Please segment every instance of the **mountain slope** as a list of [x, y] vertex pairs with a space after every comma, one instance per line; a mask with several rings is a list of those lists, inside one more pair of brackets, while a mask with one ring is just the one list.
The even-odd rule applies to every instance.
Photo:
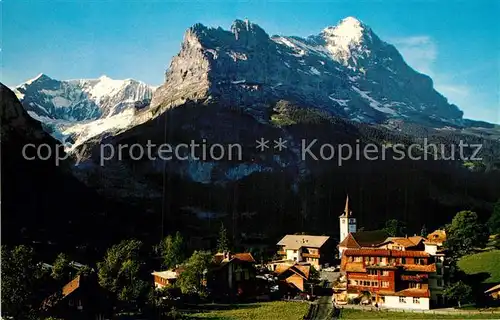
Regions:
[[102, 76], [97, 79], [86, 79], [59, 81], [51, 78], [44, 74], [40, 75], [16, 87], [14, 91], [30, 115], [43, 123], [47, 131], [60, 141], [73, 143], [77, 145], [90, 138], [103, 132], [113, 132], [127, 127], [131, 122], [135, 112], [148, 106], [151, 99], [154, 88], [143, 83], [132, 79], [120, 80], [114, 80], [106, 76]]
[[172, 61], [166, 75], [166, 82], [156, 91], [150, 107], [158, 112], [169, 107], [179, 105], [188, 100], [199, 101], [215, 100], [229, 106], [250, 106], [258, 114], [267, 112], [266, 103], [280, 99], [290, 100], [300, 105], [316, 108], [337, 116], [364, 123], [378, 123], [390, 118], [399, 118], [418, 123], [425, 123], [430, 120], [442, 123], [460, 124], [463, 113], [433, 89], [432, 79], [409, 68], [395, 48], [379, 39], [370, 28], [354, 18], [345, 18], [337, 26], [326, 28], [318, 35], [303, 39], [298, 37], [276, 36], [271, 37], [259, 26], [248, 21], [235, 20], [230, 31], [206, 27], [200, 24], [193, 26], [186, 32], [180, 53]]

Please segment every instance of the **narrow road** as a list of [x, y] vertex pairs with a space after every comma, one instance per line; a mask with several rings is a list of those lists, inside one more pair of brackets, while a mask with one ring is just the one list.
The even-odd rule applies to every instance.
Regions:
[[312, 319], [320, 320], [324, 320], [329, 319], [329, 315], [331, 318], [332, 306], [331, 297], [329, 296], [321, 296], [318, 300], [317, 302], [318, 306], [317, 311]]
[[[325, 295], [320, 296], [316, 302], [315, 301], [316, 306], [311, 306], [313, 307], [313, 311], [311, 315], [311, 319], [320, 320], [332, 319], [332, 311], [333, 307], [330, 294], [326, 294], [326, 292], [330, 292], [326, 290]], [[324, 285], [324, 288], [329, 288], [331, 287], [331, 283], [327, 280]]]

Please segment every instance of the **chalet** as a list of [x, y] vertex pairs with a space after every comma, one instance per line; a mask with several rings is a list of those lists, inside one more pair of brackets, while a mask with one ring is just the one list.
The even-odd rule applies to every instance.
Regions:
[[42, 302], [41, 310], [47, 316], [52, 316], [57, 318], [70, 319], [93, 319], [98, 320], [109, 319], [112, 311], [109, 307], [108, 294], [99, 286], [95, 272], [88, 275], [81, 274], [77, 276], [69, 282], [59, 291], [49, 297]]
[[497, 285], [492, 287], [485, 291], [484, 293], [491, 297], [492, 299], [496, 300], [500, 300], [500, 284]]
[[436, 230], [427, 236], [427, 238], [424, 242], [425, 252], [429, 253], [433, 257], [436, 264], [436, 272], [430, 275], [429, 282], [429, 287], [431, 291], [431, 301], [436, 305], [442, 305], [446, 303], [446, 301], [443, 294], [444, 288], [447, 284], [447, 278], [445, 274], [446, 269], [445, 262], [445, 252], [443, 245], [446, 240], [446, 232], [443, 230]]
[[331, 246], [329, 242], [330, 236], [299, 235], [285, 235], [277, 244], [279, 248], [277, 253], [283, 261], [302, 262], [307, 262], [318, 270], [320, 270], [322, 265], [326, 262], [331, 260], [333, 257], [331, 253]]
[[430, 308], [429, 275], [436, 272], [436, 266], [430, 254], [423, 251], [410, 251], [382, 249], [348, 249], [343, 252], [341, 267], [346, 274], [347, 284], [346, 288], [348, 297], [355, 298], [370, 296], [371, 302], [383, 306], [391, 308], [414, 309], [426, 310]]
[[176, 281], [181, 271], [180, 269], [173, 269], [171, 270], [159, 271], [155, 271], [152, 273], [154, 280], [154, 284], [155, 288], [160, 289], [166, 287], [172, 286]]
[[207, 285], [212, 293], [216, 296], [227, 296], [231, 297], [235, 296], [240, 297], [247, 297], [255, 294], [255, 282], [256, 272], [254, 267], [255, 263], [253, 256], [249, 253], [235, 253], [226, 252], [222, 253], [218, 253], [214, 256], [207, 281]]
[[310, 265], [291, 264], [280, 264], [273, 273], [277, 276], [281, 288], [281, 292], [288, 292], [288, 294], [291, 294], [299, 292], [303, 292], [307, 290], [306, 285], [308, 283], [310, 275]]

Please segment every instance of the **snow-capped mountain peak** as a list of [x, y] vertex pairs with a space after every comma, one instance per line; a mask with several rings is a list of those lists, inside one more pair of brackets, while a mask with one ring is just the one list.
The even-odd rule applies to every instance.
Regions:
[[59, 81], [51, 78], [43, 73], [16, 87], [14, 91], [16, 95], [30, 115], [50, 127], [54, 137], [63, 141], [69, 136], [73, 136], [74, 142], [80, 142], [104, 131], [127, 127], [131, 122], [137, 110], [148, 106], [152, 96], [154, 88], [142, 82], [131, 79], [116, 80], [104, 75], [94, 79], [76, 79]]
[[381, 122], [388, 118], [412, 119], [416, 122], [437, 121], [459, 122], [463, 115], [457, 106], [450, 104], [444, 97], [434, 90], [432, 80], [409, 67], [395, 47], [381, 40], [367, 25], [353, 17], [346, 17], [335, 26], [325, 28], [318, 34], [306, 38], [280, 35], [269, 37], [261, 27], [248, 21], [236, 20], [230, 30], [219, 28], [209, 28], [198, 23], [187, 31], [181, 51], [172, 61], [166, 73], [166, 82], [155, 91], [151, 104], [154, 114], [160, 114], [165, 109], [181, 105], [188, 100], [201, 101], [205, 99], [223, 104], [253, 105], [252, 113], [264, 122], [266, 110], [258, 109], [270, 102], [285, 98], [304, 107], [317, 108], [337, 116], [360, 122], [373, 123]]
[[25, 82], [24, 84], [29, 85], [33, 83], [33, 82], [46, 80], [50, 80], [52, 79], [43, 73], [40, 73], [35, 77]]
[[356, 59], [362, 56], [368, 56], [370, 53], [368, 46], [372, 39], [371, 29], [354, 17], [347, 17], [342, 20], [335, 26], [325, 28], [321, 35], [325, 41], [325, 47], [333, 56], [335, 60], [347, 66], [351, 61], [356, 62]]

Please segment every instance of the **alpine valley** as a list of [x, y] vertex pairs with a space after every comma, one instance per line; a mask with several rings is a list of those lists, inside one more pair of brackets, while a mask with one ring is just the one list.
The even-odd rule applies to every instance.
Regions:
[[[99, 230], [111, 230], [156, 241], [164, 231], [182, 229], [198, 244], [213, 240], [222, 220], [228, 226], [235, 243], [242, 246], [252, 246], [256, 243], [271, 243], [283, 233], [308, 232], [335, 234], [345, 195], [349, 194], [358, 224], [367, 229], [379, 228], [387, 219], [402, 219], [413, 229], [419, 228], [427, 221], [434, 221], [428, 229], [440, 227], [460, 209], [469, 208], [485, 218], [500, 195], [500, 128], [494, 124], [464, 119], [462, 111], [434, 89], [432, 79], [408, 66], [395, 47], [381, 39], [366, 25], [354, 18], [349, 17], [311, 37], [270, 36], [261, 27], [248, 21], [236, 20], [229, 30], [196, 24], [187, 30], [179, 53], [172, 59], [163, 84], [156, 88], [135, 80], [113, 80], [105, 76], [90, 80], [57, 80], [43, 74], [13, 89], [2, 87], [2, 132], [17, 132], [2, 137], [2, 173], [12, 174], [17, 185], [3, 202], [9, 204], [5, 216], [14, 217], [13, 230], [23, 229], [23, 237], [43, 237], [43, 241], [61, 242], [63, 238], [50, 219], [62, 220], [73, 226], [76, 217], [89, 226], [99, 224]], [[163, 160], [159, 157], [134, 160], [129, 153], [110, 155], [103, 146], [162, 144], [178, 145], [192, 141], [226, 145], [236, 143], [242, 146], [242, 159], [196, 159], [186, 151], [184, 159]], [[330, 160], [303, 159], [301, 143], [317, 139], [310, 152], [320, 154], [321, 144], [363, 146], [373, 143], [387, 150], [386, 160], [350, 159], [339, 165], [337, 157]], [[19, 152], [18, 141], [30, 141], [34, 139], [50, 140], [54, 147], [63, 142], [70, 157], [59, 167], [39, 160], [32, 162], [14, 154]], [[443, 144], [446, 150], [420, 148], [421, 159], [394, 160], [394, 145]], [[477, 161], [460, 160], [459, 141], [482, 145]], [[104, 247], [103, 233], [72, 238], [66, 245], [98, 243]], [[58, 177], [43, 197], [34, 196], [54, 175]], [[46, 217], [43, 236], [38, 232], [34, 217]], [[263, 151], [256, 149], [256, 140], [269, 139], [271, 147]], [[273, 148], [272, 141], [287, 140], [286, 148], [280, 151]], [[9, 110], [18, 105], [17, 97], [24, 108], [13, 113]], [[32, 203], [29, 211], [15, 203]], [[23, 182], [19, 181], [15, 173], [23, 170]], [[465, 156], [470, 157], [475, 149], [465, 149]], [[152, 148], [153, 156], [160, 150]]]

